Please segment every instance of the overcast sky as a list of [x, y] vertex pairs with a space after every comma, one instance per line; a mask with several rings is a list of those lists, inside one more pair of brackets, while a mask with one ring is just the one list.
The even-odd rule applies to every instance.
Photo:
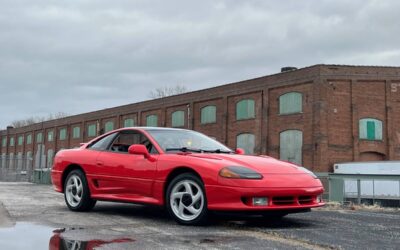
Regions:
[[371, 0], [289, 1], [246, 0], [158, 1], [112, 0], [0, 0], [0, 130], [14, 120], [60, 112], [75, 114], [141, 101], [149, 98], [149, 92], [153, 89], [165, 86], [184, 85], [191, 91], [278, 72], [282, 66], [303, 67], [321, 63], [400, 66], [400, 1]]

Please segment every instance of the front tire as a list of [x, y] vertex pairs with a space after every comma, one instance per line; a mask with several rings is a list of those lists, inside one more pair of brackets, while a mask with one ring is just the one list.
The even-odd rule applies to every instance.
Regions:
[[64, 195], [65, 201], [69, 209], [73, 211], [88, 211], [92, 209], [95, 205], [97, 201], [90, 197], [90, 192], [86, 178], [84, 173], [80, 170], [77, 169], [70, 172], [67, 177], [64, 184]]
[[175, 219], [176, 222], [183, 225], [203, 225], [207, 222], [208, 218], [207, 200], [204, 186], [199, 177], [191, 173], [184, 173], [174, 178], [168, 186], [166, 194], [166, 207], [171, 217]]

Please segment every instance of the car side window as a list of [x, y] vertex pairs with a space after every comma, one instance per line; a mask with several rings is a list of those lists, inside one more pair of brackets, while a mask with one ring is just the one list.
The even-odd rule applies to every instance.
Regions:
[[116, 137], [117, 133], [114, 133], [104, 137], [88, 146], [88, 148], [95, 150], [107, 150], [110, 144], [114, 139]]
[[109, 149], [110, 151], [124, 153], [128, 153], [128, 149], [131, 145], [136, 144], [140, 144], [145, 145], [150, 154], [156, 154], [158, 153], [154, 146], [152, 144], [148, 139], [148, 138], [139, 132], [130, 130], [126, 130], [128, 131], [124, 131], [120, 132], [111, 145]]

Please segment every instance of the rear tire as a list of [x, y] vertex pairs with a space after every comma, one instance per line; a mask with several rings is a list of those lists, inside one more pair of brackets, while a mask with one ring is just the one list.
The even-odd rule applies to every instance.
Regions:
[[85, 174], [81, 170], [77, 169], [70, 172], [67, 177], [64, 184], [64, 195], [65, 201], [69, 209], [73, 211], [88, 211], [92, 209], [95, 205], [97, 201], [90, 197], [90, 192]]
[[166, 207], [171, 217], [180, 224], [185, 225], [205, 225], [208, 221], [208, 215], [207, 200], [204, 185], [199, 177], [191, 173], [183, 173], [173, 179], [168, 186], [166, 194]]

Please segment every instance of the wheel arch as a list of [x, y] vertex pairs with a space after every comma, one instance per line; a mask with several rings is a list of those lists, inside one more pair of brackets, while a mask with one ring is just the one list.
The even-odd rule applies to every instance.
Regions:
[[184, 173], [191, 173], [195, 175], [202, 181], [202, 182], [204, 186], [204, 181], [200, 174], [192, 168], [185, 166], [180, 166], [175, 168], [168, 174], [163, 189], [163, 196], [164, 204], [166, 204], [166, 195], [168, 187], [171, 181], [177, 176]]
[[86, 176], [86, 174], [83, 168], [78, 164], [71, 164], [67, 166], [63, 172], [61, 180], [62, 181], [61, 184], [62, 184], [61, 187], [63, 193], [64, 191], [64, 184], [67, 177], [69, 173], [73, 171], [74, 170], [81, 170]]

